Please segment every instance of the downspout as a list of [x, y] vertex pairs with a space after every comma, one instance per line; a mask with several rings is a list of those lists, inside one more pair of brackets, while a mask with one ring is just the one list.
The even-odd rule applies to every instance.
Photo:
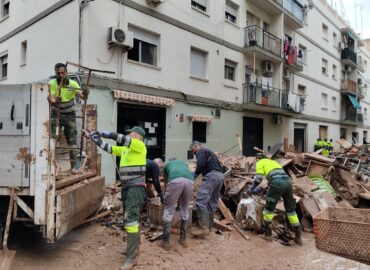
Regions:
[[83, 3], [79, 1], [79, 21], [78, 36], [79, 34], [78, 41], [78, 64], [81, 65], [82, 65], [82, 15]]

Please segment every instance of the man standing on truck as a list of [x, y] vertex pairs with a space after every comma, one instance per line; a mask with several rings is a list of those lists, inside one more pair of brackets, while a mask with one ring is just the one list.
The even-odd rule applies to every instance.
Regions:
[[[55, 72], [56, 78], [49, 81], [49, 93], [48, 100], [51, 106], [51, 114], [50, 118], [51, 126], [51, 137], [59, 141], [59, 138], [55, 138], [57, 134], [56, 135], [57, 124], [60, 131], [63, 126], [65, 137], [69, 146], [74, 147], [78, 146], [77, 145], [76, 112], [75, 111], [75, 97], [76, 95], [82, 99], [87, 99], [88, 95], [88, 89], [79, 90], [80, 88], [79, 84], [75, 81], [67, 78], [68, 72], [65, 64], [61, 63], [57, 63], [55, 66]], [[69, 151], [70, 153], [70, 163], [72, 172], [76, 172], [79, 168], [79, 162], [77, 162], [77, 158], [76, 149], [73, 149]]]
[[196, 179], [199, 174], [202, 174], [202, 182], [198, 190], [196, 197], [196, 210], [199, 227], [193, 229], [190, 233], [194, 236], [198, 236], [203, 237], [209, 235], [209, 234], [213, 227], [214, 216], [220, 195], [220, 191], [224, 182], [224, 177], [221, 166], [215, 153], [209, 149], [204, 147], [200, 142], [194, 141], [190, 146], [192, 153], [196, 155], [197, 162], [196, 169], [194, 173], [194, 179]]
[[[145, 134], [144, 129], [138, 126], [134, 126], [131, 130], [127, 130], [128, 135], [119, 134], [114, 132], [105, 131], [99, 132], [97, 131], [90, 134], [90, 138], [102, 149], [108, 153], [120, 157], [119, 175], [122, 185], [121, 191], [123, 204], [125, 229], [127, 233], [127, 255], [125, 260], [119, 270], [128, 270], [133, 268], [137, 263], [138, 258], [140, 234], [139, 229], [139, 217], [145, 202], [146, 195], [145, 184], [146, 160], [147, 149], [143, 141]], [[114, 140], [122, 146], [115, 146], [110, 145], [101, 139], [101, 137]]]

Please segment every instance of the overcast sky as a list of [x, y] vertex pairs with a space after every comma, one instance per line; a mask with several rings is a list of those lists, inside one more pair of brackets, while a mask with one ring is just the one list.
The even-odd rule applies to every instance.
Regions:
[[[328, 3], [333, 5], [337, 9], [339, 14], [341, 15], [341, 1], [342, 1], [345, 11], [346, 16], [352, 28], [358, 33], [362, 33], [361, 37], [364, 39], [370, 38], [370, 0], [327, 0]], [[361, 14], [360, 9], [362, 6], [362, 28], [361, 25]], [[356, 10], [355, 8], [355, 4], [357, 4]], [[357, 22], [357, 28], [355, 27]]]

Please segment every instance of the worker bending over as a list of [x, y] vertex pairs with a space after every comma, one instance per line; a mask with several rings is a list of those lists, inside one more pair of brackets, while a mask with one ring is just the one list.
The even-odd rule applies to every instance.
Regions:
[[[145, 184], [146, 158], [147, 150], [143, 140], [145, 136], [145, 132], [143, 128], [136, 126], [127, 131], [128, 135], [119, 134], [107, 131], [90, 133], [91, 139], [101, 148], [108, 153], [120, 157], [119, 175], [122, 185], [121, 191], [124, 213], [124, 227], [127, 233], [127, 256], [119, 270], [126, 270], [131, 269], [137, 264], [138, 258], [140, 233], [139, 230], [139, 217], [145, 202], [146, 195]], [[102, 140], [101, 137], [111, 139], [116, 141], [123, 146], [112, 146]]]
[[213, 227], [214, 217], [220, 195], [220, 191], [224, 182], [224, 176], [222, 172], [222, 168], [215, 153], [209, 149], [205, 148], [200, 142], [194, 141], [190, 146], [192, 153], [196, 155], [197, 164], [194, 174], [195, 180], [199, 174], [202, 174], [202, 182], [198, 190], [196, 197], [196, 209], [199, 227], [193, 229], [191, 232], [193, 236], [199, 236], [203, 237], [209, 235], [209, 234]]
[[181, 218], [180, 229], [180, 237], [179, 242], [183, 247], [187, 247], [186, 238], [186, 233], [189, 216], [189, 203], [192, 197], [192, 193], [194, 189], [194, 178], [186, 163], [184, 161], [171, 159], [164, 167], [164, 176], [166, 183], [166, 194], [164, 202], [163, 225], [163, 240], [161, 245], [165, 250], [169, 250], [171, 246], [170, 243], [171, 224], [175, 211], [177, 205], [180, 209]]
[[255, 179], [252, 185], [248, 190], [248, 194], [253, 194], [260, 183], [261, 183], [264, 176], [268, 178], [268, 190], [266, 196], [266, 203], [263, 211], [264, 227], [264, 237], [267, 239], [272, 240], [272, 230], [271, 226], [274, 215], [274, 211], [279, 200], [282, 196], [284, 202], [284, 206], [290, 223], [295, 233], [295, 241], [298, 245], [302, 245], [300, 222], [295, 211], [296, 205], [292, 190], [292, 184], [289, 176], [285, 172], [279, 163], [266, 157], [263, 153], [257, 153], [256, 158], [257, 158]]
[[159, 178], [160, 174], [160, 171], [163, 166], [163, 162], [161, 158], [157, 158], [153, 160], [147, 159], [146, 162], [146, 173], [145, 178], [147, 186], [147, 190], [151, 189], [152, 185], [154, 185], [157, 195], [160, 199], [162, 204], [164, 203], [164, 196], [162, 192]]

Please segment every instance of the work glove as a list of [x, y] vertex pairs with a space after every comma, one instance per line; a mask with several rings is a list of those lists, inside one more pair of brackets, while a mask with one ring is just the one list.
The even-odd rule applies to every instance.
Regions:
[[91, 139], [95, 144], [100, 145], [102, 142], [101, 138], [98, 132], [91, 132], [93, 133], [89, 133], [91, 134], [89, 135]]
[[111, 132], [109, 131], [100, 131], [102, 132], [98, 132], [101, 137], [106, 138], [110, 138]]
[[256, 188], [258, 185], [256, 182], [252, 182], [254, 183], [248, 188], [247, 193], [250, 197], [254, 192]]
[[159, 198], [160, 196], [160, 200], [161, 204], [164, 204], [164, 197], [163, 193], [159, 193], [158, 196]]
[[257, 186], [253, 191], [252, 194], [259, 194], [263, 192], [263, 188], [261, 186]]

